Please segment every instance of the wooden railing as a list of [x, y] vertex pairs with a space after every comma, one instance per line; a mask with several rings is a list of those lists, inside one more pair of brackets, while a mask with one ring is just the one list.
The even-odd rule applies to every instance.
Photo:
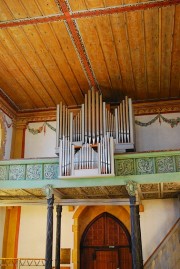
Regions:
[[179, 269], [180, 267], [180, 220], [179, 218], [167, 235], [156, 249], [149, 258], [144, 265], [144, 269]]

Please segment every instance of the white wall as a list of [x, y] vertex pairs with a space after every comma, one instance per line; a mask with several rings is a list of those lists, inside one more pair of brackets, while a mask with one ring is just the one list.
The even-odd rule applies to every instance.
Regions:
[[[173, 128], [168, 124], [162, 121], [161, 120], [161, 125], [158, 120], [150, 126], [144, 127], [135, 124], [136, 142], [136, 151], [139, 152], [146, 151], [163, 150], [180, 149], [180, 124]], [[34, 135], [27, 130], [26, 129], [25, 146], [25, 158], [51, 157], [55, 157], [55, 149], [56, 133], [47, 126], [46, 127], [46, 133], [42, 132]], [[135, 119], [141, 122], [148, 122], [157, 115], [150, 115], [148, 116], [137, 116]], [[164, 117], [170, 119], [175, 119], [180, 116], [180, 113], [172, 113], [170, 114], [163, 114]], [[30, 123], [29, 126], [31, 128], [37, 129], [43, 125], [43, 122], [39, 122], [37, 123]], [[48, 122], [54, 127], [56, 127], [56, 122]]]
[[146, 261], [167, 234], [172, 227], [180, 216], [179, 215], [179, 203], [178, 199], [157, 199], [155, 200], [143, 200], [144, 210], [144, 212], [140, 213], [141, 233], [142, 238], [143, 258], [144, 262], [147, 262]]
[[5, 220], [5, 214], [6, 212], [5, 207], [0, 207], [0, 257], [2, 257], [2, 253], [3, 241], [4, 228]]
[[[56, 132], [52, 130], [48, 127], [46, 125], [46, 131], [44, 134], [43, 130], [41, 133], [35, 134], [33, 135], [28, 129], [26, 130], [25, 139], [25, 150], [24, 157], [27, 158], [49, 157], [57, 157], [57, 155], [55, 155], [55, 148], [56, 136]], [[37, 129], [43, 125], [43, 122], [39, 122], [37, 123], [30, 123], [29, 126], [31, 128]], [[54, 127], [55, 127], [56, 122], [50, 122], [48, 123]]]
[[[141, 231], [144, 263], [152, 253], [163, 239], [179, 217], [179, 212], [178, 199], [158, 199], [154, 200], [143, 200], [144, 212], [140, 213]], [[18, 257], [43, 258], [45, 257], [46, 234], [47, 206], [23, 206], [21, 212], [20, 231], [19, 238]], [[73, 215], [75, 211], [71, 212], [68, 211], [68, 207], [63, 206], [62, 215], [61, 245], [62, 248], [69, 248], [73, 249], [74, 240], [74, 236], [72, 231], [73, 219]], [[54, 228], [53, 251], [53, 260], [55, 260], [55, 252], [56, 230], [56, 209], [54, 206]], [[71, 261], [72, 263], [72, 256]]]
[[[32, 206], [22, 206], [21, 211], [20, 230], [19, 234], [18, 251], [18, 257], [25, 258], [45, 258], [46, 237], [47, 213], [47, 206], [43, 205], [44, 206]], [[69, 248], [73, 249], [73, 236], [72, 229], [73, 221], [72, 217], [75, 212], [69, 212], [67, 206], [63, 206], [62, 214], [61, 243], [61, 248]], [[53, 265], [55, 260], [55, 253], [56, 231], [56, 209], [54, 205], [54, 221], [53, 228], [54, 226], [53, 235]]]
[[[162, 119], [160, 125], [159, 120], [156, 121], [156, 122], [146, 127], [138, 126], [140, 125], [135, 125], [136, 137], [136, 150], [137, 152], [146, 151], [161, 150], [180, 149], [180, 124], [172, 128], [168, 123], [164, 123]], [[157, 115], [150, 115], [148, 116], [139, 116], [135, 119], [141, 122], [148, 122], [156, 116]], [[173, 113], [169, 114], [163, 114], [164, 117], [170, 119], [175, 119], [178, 117], [180, 117], [180, 113]]]

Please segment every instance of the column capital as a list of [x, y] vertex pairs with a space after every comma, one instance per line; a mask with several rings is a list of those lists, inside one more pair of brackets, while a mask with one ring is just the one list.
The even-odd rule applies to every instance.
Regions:
[[138, 188], [137, 183], [133, 181], [128, 181], [126, 184], [126, 190], [127, 190], [129, 195], [131, 196], [135, 196]]
[[53, 195], [53, 189], [52, 185], [48, 185], [50, 184], [46, 185], [43, 189], [44, 194], [45, 192], [46, 198], [47, 199], [51, 199]]

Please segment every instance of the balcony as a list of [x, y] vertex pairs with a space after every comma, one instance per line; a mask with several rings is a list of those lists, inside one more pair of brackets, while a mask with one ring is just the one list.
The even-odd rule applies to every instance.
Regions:
[[110, 203], [115, 202], [127, 201], [129, 196], [125, 186], [129, 181], [133, 181], [137, 186], [138, 194], [140, 199], [155, 199], [176, 198], [180, 190], [180, 151], [161, 151], [155, 152], [134, 153], [114, 155], [115, 169], [115, 176], [107, 176], [72, 178], [58, 178], [59, 171], [58, 158], [28, 159], [8, 160], [0, 162], [0, 204], [9, 203], [29, 203], [33, 202], [42, 203], [46, 203], [46, 197], [44, 189], [48, 184], [53, 188], [57, 202], [60, 200], [66, 203], [72, 203], [76, 200], [83, 201], [102, 201]]

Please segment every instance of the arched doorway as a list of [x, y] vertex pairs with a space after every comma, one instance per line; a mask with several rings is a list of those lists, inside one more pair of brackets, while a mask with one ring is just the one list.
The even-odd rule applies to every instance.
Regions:
[[131, 244], [130, 235], [127, 229], [121, 221], [112, 215], [106, 212], [104, 212], [96, 217], [86, 228], [82, 236], [80, 247], [81, 249], [80, 253], [81, 269], [132, 269]]

